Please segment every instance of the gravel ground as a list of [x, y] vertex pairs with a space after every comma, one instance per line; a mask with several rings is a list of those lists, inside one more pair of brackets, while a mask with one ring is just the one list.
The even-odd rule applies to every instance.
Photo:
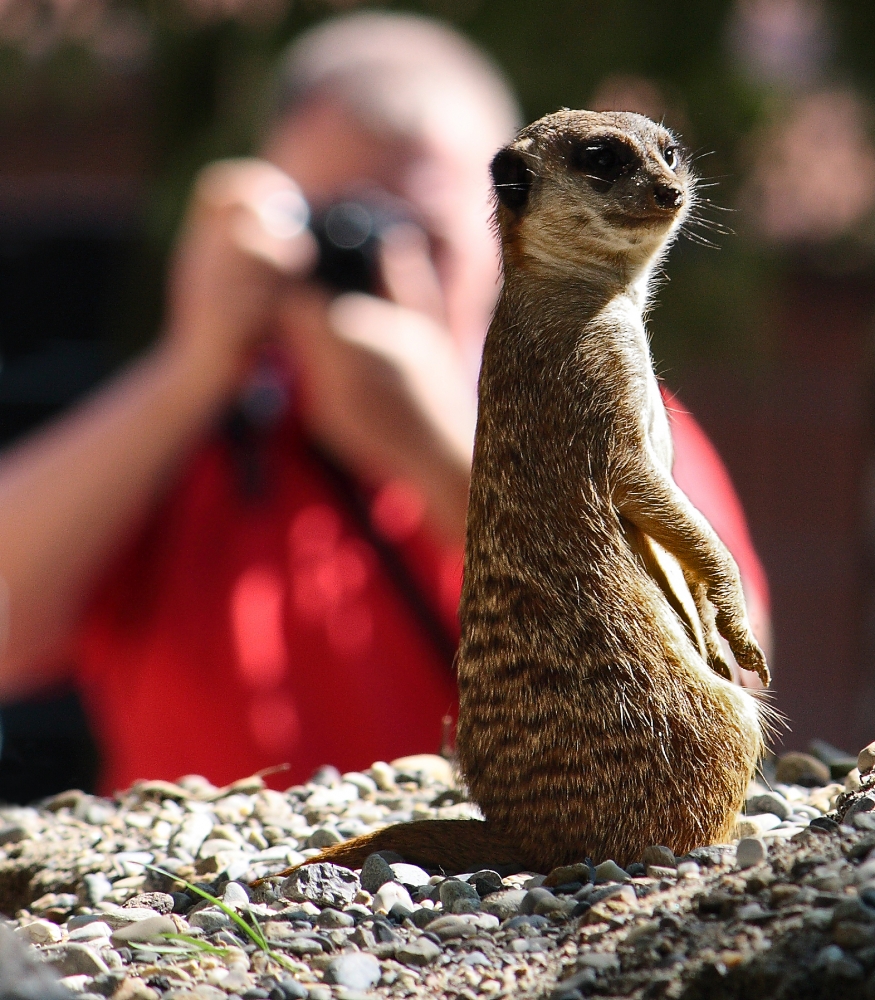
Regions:
[[[875, 779], [850, 769], [855, 763], [819, 743], [816, 758], [790, 754], [767, 772], [769, 783], [754, 784], [733, 844], [700, 848], [683, 859], [656, 845], [625, 872], [612, 863], [572, 865], [549, 876], [487, 871], [446, 879], [395, 859], [375, 856], [356, 875], [331, 865], [316, 865], [252, 891], [246, 883], [315, 855], [320, 848], [395, 821], [478, 816], [444, 760], [426, 755], [342, 776], [326, 766], [306, 785], [275, 793], [257, 776], [220, 789], [195, 776], [169, 782], [141, 782], [111, 801], [69, 791], [34, 808], [0, 807], [0, 909], [11, 921], [0, 929], [0, 1000], [112, 997], [116, 1000], [289, 1000], [354, 1000], [411, 997], [540, 997], [569, 1000], [590, 996], [708, 1000], [875, 998]], [[258, 947], [228, 915], [179, 881], [198, 884], [264, 933], [270, 951]]]

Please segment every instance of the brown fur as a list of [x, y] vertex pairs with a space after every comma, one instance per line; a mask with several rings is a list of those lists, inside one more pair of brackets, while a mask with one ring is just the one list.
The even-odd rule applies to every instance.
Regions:
[[[488, 821], [425, 822], [397, 826], [328, 850], [317, 859], [358, 867], [373, 850], [394, 849], [413, 861], [455, 872], [508, 861], [542, 872], [587, 857], [631, 863], [652, 843], [665, 844], [678, 853], [728, 838], [763, 744], [761, 706], [731, 681], [717, 631], [725, 637], [739, 663], [769, 681], [765, 660], [748, 626], [737, 567], [710, 527], [673, 483], [670, 432], [652, 366], [643, 320], [651, 275], [693, 199], [693, 179], [669, 132], [639, 115], [562, 111], [532, 124], [493, 163], [505, 282], [484, 349], [461, 608], [459, 764], [471, 794]], [[629, 161], [617, 177], [610, 176], [610, 149]]]

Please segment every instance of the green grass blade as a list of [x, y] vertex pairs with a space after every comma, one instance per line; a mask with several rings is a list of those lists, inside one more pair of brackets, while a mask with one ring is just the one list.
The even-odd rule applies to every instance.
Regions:
[[146, 864], [145, 867], [173, 880], [180, 882], [190, 891], [195, 893], [218, 907], [237, 924], [246, 935], [263, 951], [270, 952], [270, 948], [253, 914], [253, 925], [248, 924], [235, 910], [213, 895], [182, 878], [156, 866]]
[[161, 936], [169, 940], [179, 941], [190, 945], [200, 950], [226, 958], [228, 955], [228, 949], [220, 948], [194, 937], [184, 934], [164, 933]]

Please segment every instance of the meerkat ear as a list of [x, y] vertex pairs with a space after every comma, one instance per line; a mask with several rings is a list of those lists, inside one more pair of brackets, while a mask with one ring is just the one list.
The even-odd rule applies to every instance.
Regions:
[[500, 203], [515, 213], [519, 213], [527, 204], [534, 175], [520, 153], [509, 149], [502, 149], [496, 154], [491, 163], [491, 173], [497, 197]]

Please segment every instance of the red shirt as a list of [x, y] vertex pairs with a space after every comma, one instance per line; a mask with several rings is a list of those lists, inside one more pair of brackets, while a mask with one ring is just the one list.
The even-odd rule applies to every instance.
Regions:
[[[265, 483], [263, 496], [245, 496], [227, 439], [218, 434], [198, 451], [166, 502], [105, 582], [86, 619], [77, 650], [78, 677], [103, 753], [101, 790], [107, 794], [143, 777], [172, 779], [196, 772], [219, 784], [286, 761], [292, 769], [274, 778], [278, 788], [307, 779], [320, 764], [331, 763], [343, 770], [367, 767], [375, 760], [440, 749], [442, 716], [455, 708], [455, 685], [449, 664], [442, 658], [305, 443], [292, 418], [260, 441], [258, 457]], [[410, 489], [393, 482], [371, 498], [372, 519], [394, 542], [422, 591], [453, 634], [460, 585], [462, 553], [442, 551], [421, 531], [422, 507]]]
[[[308, 448], [292, 417], [261, 439], [257, 455], [265, 486], [260, 496], [246, 495], [228, 438], [216, 433], [193, 457], [175, 488], [104, 582], [86, 618], [76, 650], [77, 676], [103, 752], [101, 790], [108, 794], [141, 778], [172, 778], [199, 772], [218, 784], [288, 761], [292, 769], [271, 779], [276, 788], [306, 780], [319, 765], [330, 762], [343, 770], [364, 768], [375, 760], [440, 749], [442, 717], [456, 705], [452, 672], [323, 467]], [[691, 416], [671, 402], [679, 482], [735, 554], [747, 584], [767, 603], [765, 578], [749, 538], [739, 502], [719, 457]], [[422, 530], [422, 506], [412, 489], [392, 482], [369, 499], [373, 525], [392, 542], [429, 604], [453, 634], [460, 587], [462, 552], [441, 550]]]

